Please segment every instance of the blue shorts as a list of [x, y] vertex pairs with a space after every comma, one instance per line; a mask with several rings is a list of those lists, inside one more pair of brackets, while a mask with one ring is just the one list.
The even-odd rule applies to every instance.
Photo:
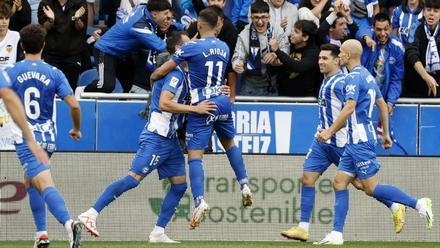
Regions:
[[364, 142], [357, 144], [347, 144], [338, 167], [339, 170], [347, 172], [356, 176], [360, 179], [367, 179], [377, 174], [378, 170], [379, 172], [380, 165], [377, 160], [376, 155], [374, 142]]
[[[31, 180], [37, 175], [43, 171], [50, 169], [50, 166], [42, 164], [38, 161], [37, 160], [35, 156], [30, 150], [25, 140], [23, 143], [19, 144], [15, 144], [15, 146], [16, 152], [21, 163], [24, 171], [25, 175]], [[52, 155], [52, 153], [49, 154]]]
[[185, 163], [185, 158], [178, 139], [176, 138], [167, 138], [154, 133], [148, 133], [139, 140], [140, 146], [134, 158], [133, 158], [130, 170], [135, 173], [144, 177], [151, 173], [153, 170], [158, 169], [159, 179], [162, 179], [174, 176], [186, 176]]
[[317, 172], [321, 174], [326, 171], [328, 167], [332, 164], [338, 165], [341, 157], [344, 151], [344, 147], [338, 147], [334, 145], [325, 143], [318, 142], [315, 138], [311, 146], [304, 162], [304, 172]]
[[221, 95], [209, 100], [215, 103], [217, 107], [216, 111], [210, 115], [201, 115], [192, 113], [188, 115], [186, 131], [186, 145], [188, 150], [198, 150], [207, 148], [213, 131], [214, 129], [219, 138], [232, 139], [235, 137], [235, 130], [233, 122], [231, 104], [228, 96]]

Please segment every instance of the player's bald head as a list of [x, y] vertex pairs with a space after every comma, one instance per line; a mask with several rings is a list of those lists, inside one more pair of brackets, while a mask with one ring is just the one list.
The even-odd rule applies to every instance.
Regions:
[[341, 49], [344, 52], [349, 54], [351, 59], [360, 59], [363, 51], [362, 44], [357, 40], [353, 39], [349, 39], [342, 44]]

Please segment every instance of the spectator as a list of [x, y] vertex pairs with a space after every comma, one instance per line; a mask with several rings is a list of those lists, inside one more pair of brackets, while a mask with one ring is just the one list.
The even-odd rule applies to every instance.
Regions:
[[85, 37], [87, 21], [87, 9], [86, 2], [82, 0], [41, 0], [38, 10], [38, 21], [47, 31], [44, 54], [44, 61], [60, 69], [66, 76], [73, 91], [77, 86], [78, 79], [81, 68], [81, 54], [85, 47]]
[[38, 8], [41, 1], [42, 0], [28, 0], [29, 6], [30, 4], [31, 12], [31, 23], [34, 24], [38, 24]]
[[396, 7], [401, 6], [402, 2], [402, 0], [379, 0], [379, 6], [381, 10], [382, 13], [386, 13], [388, 16], [392, 16], [393, 12]]
[[405, 48], [408, 43], [413, 43], [415, 31], [420, 24], [420, 20], [423, 16], [423, 4], [424, 6], [423, 0], [403, 0], [402, 5], [394, 9], [392, 17], [392, 23], [393, 33], [398, 36], [401, 40]]
[[298, 12], [299, 16], [299, 20], [308, 20], [312, 21], [317, 25], [315, 26], [319, 26], [320, 22], [319, 21], [321, 17], [321, 14], [326, 12], [330, 9], [332, 1], [330, 0], [302, 0], [300, 6], [300, 8]]
[[12, 11], [12, 15], [10, 18], [10, 22], [9, 29], [15, 31], [19, 31], [25, 26], [31, 23], [31, 11], [30, 4], [26, 1], [28, 0], [6, 0], [6, 1], [9, 5], [10, 6]]
[[284, 34], [287, 36], [289, 35], [292, 29], [294, 24], [298, 19], [298, 11], [296, 6], [285, 0], [267, 0], [270, 8], [270, 23], [276, 28], [281, 28]]
[[[165, 42], [155, 34], [157, 31], [157, 26], [163, 26], [168, 22], [172, 20], [172, 9], [169, 1], [157, 0], [150, 0], [148, 4], [142, 3], [137, 7], [133, 13], [117, 23], [100, 38], [95, 44], [95, 55], [98, 59], [98, 70], [100, 77], [98, 81], [90, 84], [85, 87], [78, 88], [75, 94], [80, 95], [82, 91], [89, 92], [101, 92], [110, 93], [115, 89], [116, 75], [119, 79], [119, 74], [128, 72], [120, 67], [124, 64], [124, 60], [131, 56], [132, 52], [135, 52], [142, 48], [154, 51], [163, 51], [166, 46]], [[129, 83], [122, 82], [123, 85], [129, 85]], [[129, 73], [133, 73], [133, 70], [129, 70]]]
[[[380, 8], [377, 0], [351, 0], [351, 6], [350, 4], [352, 18], [359, 28], [358, 32], [356, 35], [356, 39], [361, 40], [365, 37], [371, 37], [372, 19], [374, 15], [380, 12]], [[376, 45], [373, 40], [369, 39], [370, 40], [365, 40], [366, 44], [371, 48], [374, 49]]]
[[[232, 23], [236, 26], [237, 30], [239, 33], [244, 29], [247, 24], [249, 24], [249, 17], [248, 15], [251, 4], [255, 1], [251, 0], [233, 0], [233, 6], [231, 12], [231, 19]], [[255, 0], [258, 1], [260, 0]]]
[[[340, 46], [345, 40], [350, 39], [354, 39], [355, 35], [358, 31], [358, 27], [356, 23], [352, 19], [350, 15], [350, 8], [346, 5], [339, 1], [339, 4], [334, 6], [332, 12], [328, 12], [322, 16], [322, 20], [318, 30], [318, 36], [321, 44], [330, 43]], [[349, 33], [346, 32], [348, 26]]]
[[406, 51], [406, 57], [409, 63], [408, 70], [405, 79], [405, 96], [412, 97], [429, 97], [432, 92], [433, 97], [440, 97], [440, 94], [437, 94], [437, 88], [440, 81], [440, 59], [439, 55], [440, 51], [440, 26], [439, 22], [440, 18], [440, 1], [436, 0], [426, 0], [424, 10], [424, 20], [421, 25], [417, 28], [414, 38], [414, 42], [408, 45]]
[[8, 67], [12, 65], [19, 60], [23, 59], [23, 53], [21, 48], [19, 45], [20, 36], [18, 32], [9, 30], [8, 27], [10, 23], [10, 18], [12, 14], [12, 10], [10, 6], [5, 2], [0, 2], [0, 68], [4, 68]]
[[404, 72], [404, 47], [397, 37], [394, 36], [391, 32], [391, 24], [387, 14], [381, 13], [374, 16], [373, 27], [374, 32], [372, 38], [377, 44], [375, 51], [365, 45], [364, 46], [361, 61], [363, 66], [374, 76], [383, 96], [384, 99], [388, 106], [388, 110], [391, 115], [393, 112], [394, 106], [401, 94], [402, 88], [402, 83]]
[[317, 26], [313, 21], [305, 20], [301, 20], [296, 22], [292, 31], [290, 38], [291, 45], [290, 50], [290, 55], [279, 49], [278, 41], [273, 38], [270, 42], [271, 48], [283, 65], [281, 68], [284, 69], [280, 74], [278, 79], [280, 96], [296, 96], [300, 97], [307, 96], [317, 96], [318, 90], [322, 79], [322, 75], [319, 70], [318, 62], [318, 58], [320, 50], [315, 42], [316, 40]]
[[[228, 17], [224, 16], [223, 24], [222, 28], [220, 32], [217, 36], [217, 38], [225, 42], [229, 48], [231, 52], [235, 51], [238, 35], [237, 31], [231, 21]], [[235, 101], [236, 88], [237, 80], [237, 76], [236, 72], [232, 68], [231, 62], [232, 58], [230, 58], [227, 67], [226, 71], [227, 75], [227, 85], [230, 86], [230, 96], [231, 102]], [[208, 6], [217, 6], [223, 9], [227, 0], [207, 0]], [[197, 21], [190, 24], [187, 30], [189, 37], [194, 37], [197, 32]]]
[[270, 51], [269, 42], [271, 38], [278, 38], [281, 42], [280, 49], [287, 51], [288, 47], [285, 37], [282, 32], [276, 33], [274, 28], [270, 24], [269, 5], [265, 2], [258, 0], [251, 5], [251, 16], [252, 22], [246, 26], [239, 35], [234, 53], [232, 59], [232, 64], [233, 68], [237, 73], [242, 74], [240, 95], [259, 96], [276, 96], [277, 92], [276, 77], [271, 72], [270, 64], [276, 64], [276, 57], [275, 53]]

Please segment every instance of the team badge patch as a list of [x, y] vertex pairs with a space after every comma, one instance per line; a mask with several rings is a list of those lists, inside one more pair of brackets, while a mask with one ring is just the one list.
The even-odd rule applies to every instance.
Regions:
[[11, 53], [13, 49], [12, 45], [7, 45], [6, 47], [6, 51], [9, 53]]

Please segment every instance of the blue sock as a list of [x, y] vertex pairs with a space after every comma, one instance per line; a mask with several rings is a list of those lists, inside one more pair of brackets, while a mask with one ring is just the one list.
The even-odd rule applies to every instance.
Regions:
[[165, 228], [168, 223], [175, 212], [181, 199], [186, 191], [187, 187], [187, 183], [185, 182], [186, 183], [176, 184], [171, 184], [170, 190], [169, 191], [164, 199], [164, 200], [161, 207], [161, 211], [157, 220], [156, 226], [162, 227]]
[[116, 181], [115, 181], [109, 185], [107, 187], [103, 192], [98, 198], [93, 206], [94, 209], [99, 213], [107, 206], [117, 198], [125, 192], [139, 185], [139, 181], [137, 180], [133, 177], [129, 175], [128, 175]]
[[42, 231], [47, 231], [46, 222], [46, 206], [45, 202], [43, 198], [35, 187], [31, 186], [27, 187], [27, 191], [29, 195], [29, 200], [30, 206], [36, 227], [37, 232]]
[[313, 186], [304, 186], [303, 184], [301, 191], [301, 222], [305, 222], [309, 223], [310, 221], [311, 214], [314, 207], [315, 197], [315, 187]]
[[234, 146], [226, 151], [227, 156], [231, 166], [234, 171], [235, 174], [238, 182], [242, 185], [248, 183], [247, 177], [247, 173], [246, 169], [241, 152], [238, 147]]
[[417, 199], [409, 195], [398, 188], [392, 185], [384, 184], [378, 184], [375, 189], [373, 193], [373, 196], [378, 199], [385, 199], [394, 202], [400, 203], [407, 206], [411, 207], [415, 209], [417, 203]]
[[49, 210], [52, 214], [57, 220], [60, 223], [64, 225], [67, 221], [71, 219], [68, 211], [66, 207], [64, 199], [62, 197], [55, 187], [51, 186], [53, 187], [47, 187], [47, 188], [43, 190], [42, 195], [47, 205]]
[[349, 206], [349, 193], [347, 189], [343, 190], [336, 190], [335, 192], [334, 219], [334, 224], [333, 229], [334, 231], [343, 232], [345, 221], [348, 212]]
[[392, 201], [385, 199], [382, 198], [378, 199], [380, 198], [375, 198], [376, 200], [382, 203], [388, 207], [388, 208], [392, 208], [391, 207], [393, 203]]
[[199, 201], [204, 195], [204, 171], [201, 159], [190, 159], [189, 162], [189, 170], [190, 184], [193, 197], [195, 201], [195, 206], [198, 206], [199, 202]]

